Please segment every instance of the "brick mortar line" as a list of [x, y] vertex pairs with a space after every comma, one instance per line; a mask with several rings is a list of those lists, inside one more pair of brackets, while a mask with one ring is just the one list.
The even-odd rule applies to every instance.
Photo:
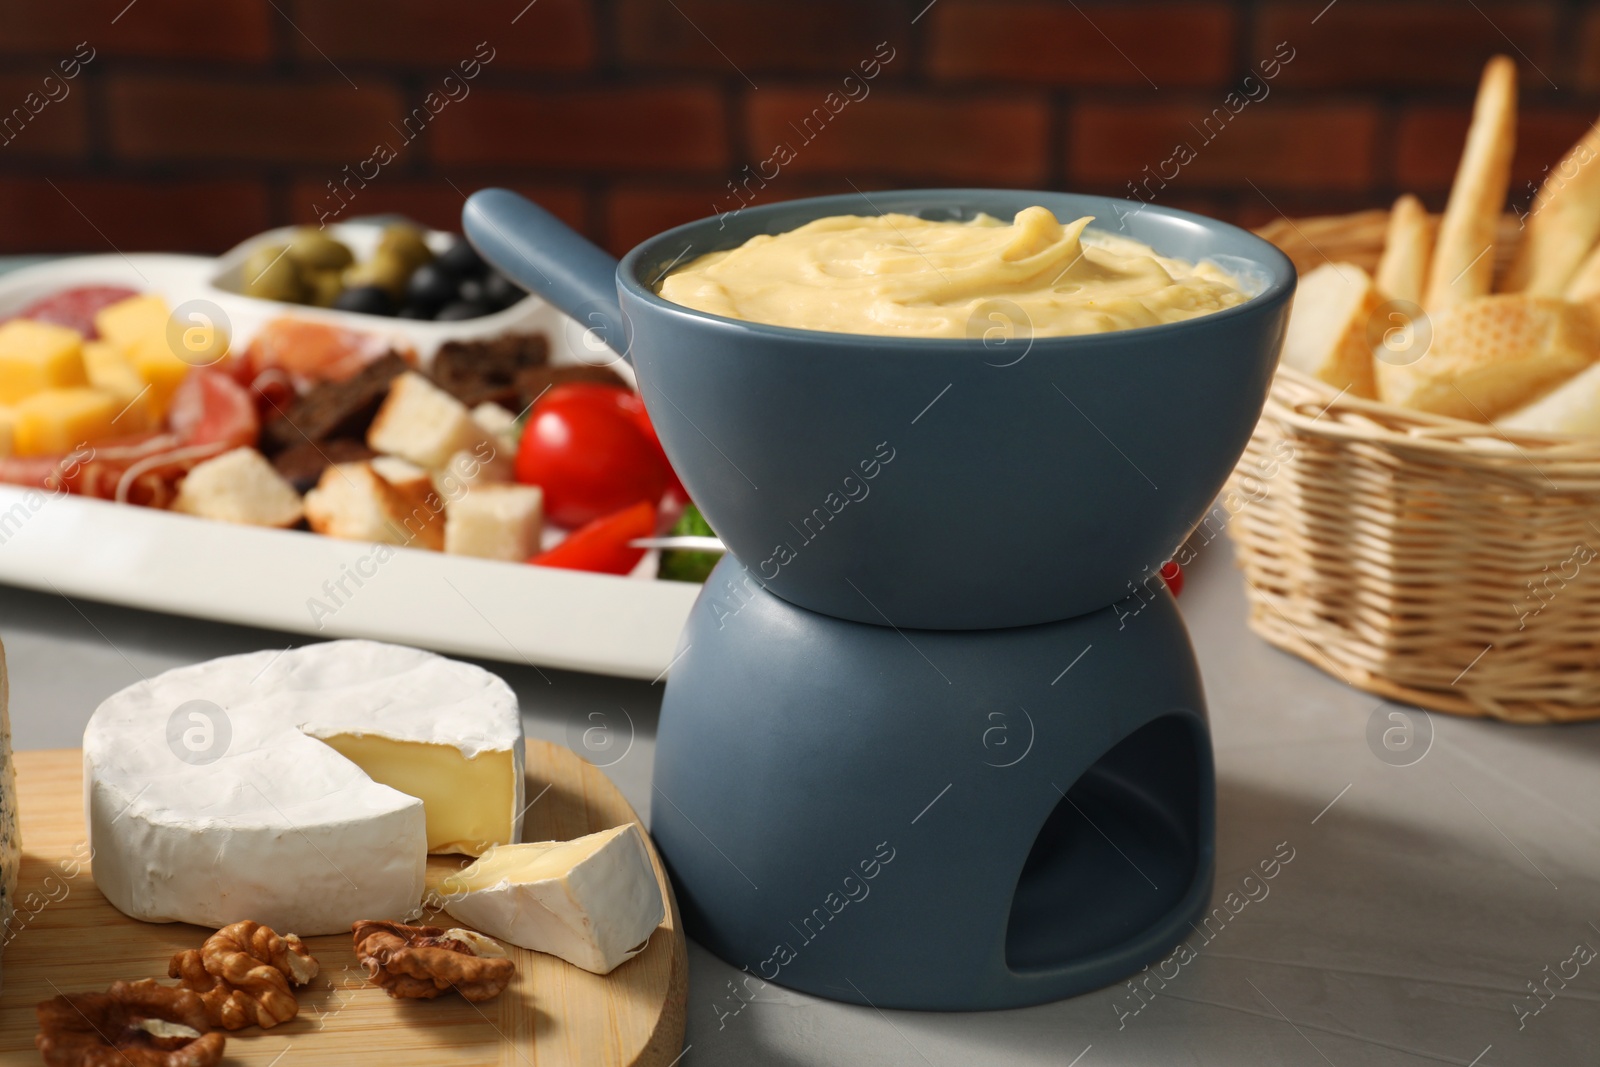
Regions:
[[594, 70], [603, 75], [613, 75], [625, 68], [620, 54], [621, 22], [619, 11], [619, 0], [590, 0], [588, 7], [595, 34]]
[[1231, 6], [1236, 19], [1234, 46], [1236, 50], [1234, 65], [1236, 77], [1241, 80], [1246, 75], [1255, 73], [1254, 65], [1257, 57], [1253, 53], [1256, 41], [1261, 34], [1260, 0], [1234, 0]]
[[1077, 191], [1073, 184], [1076, 163], [1072, 151], [1072, 124], [1076, 106], [1074, 94], [1070, 91], [1059, 90], [1050, 94], [1047, 133], [1046, 187], [1068, 191]]
[[293, 0], [274, 0], [288, 17], [268, 5], [266, 10], [270, 47], [269, 61], [288, 72], [295, 66], [300, 58], [297, 54], [298, 35], [288, 20], [299, 13], [299, 5]]
[[[621, 23], [618, 0], [591, 0], [588, 8], [595, 36], [592, 76], [604, 85], [619, 84], [618, 74], [626, 73], [620, 55]], [[615, 179], [589, 172], [574, 176], [579, 181], [580, 209], [583, 233], [603, 248], [611, 248], [606, 207]]]
[[1587, 5], [1580, 0], [1565, 0], [1558, 5], [1554, 28], [1555, 66], [1560, 73], [1554, 75], [1559, 82], [1568, 83], [1576, 88], [1584, 49], [1583, 29], [1587, 21]]

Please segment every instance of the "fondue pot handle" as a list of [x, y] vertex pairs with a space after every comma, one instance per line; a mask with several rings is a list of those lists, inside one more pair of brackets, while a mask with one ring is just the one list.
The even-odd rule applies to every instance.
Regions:
[[579, 322], [614, 351], [627, 358], [628, 338], [616, 291], [617, 260], [543, 208], [517, 193], [501, 188], [480, 190], [469, 197], [463, 210], [462, 223], [465, 236], [482, 257], [503, 274]]

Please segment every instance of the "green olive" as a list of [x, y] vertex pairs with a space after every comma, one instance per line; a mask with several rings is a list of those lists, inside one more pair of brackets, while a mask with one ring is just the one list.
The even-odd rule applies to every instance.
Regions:
[[371, 259], [355, 264], [344, 271], [342, 277], [345, 287], [376, 286], [386, 289], [397, 301], [403, 294], [408, 280], [415, 266], [395, 253], [380, 249]]
[[284, 257], [288, 247], [282, 243], [257, 246], [246, 258], [241, 269], [243, 278], [248, 281], [262, 274], [270, 265]]
[[246, 295], [266, 299], [298, 303], [306, 300], [306, 290], [295, 264], [286, 253], [285, 246], [264, 246], [253, 251], [242, 267], [243, 290]]
[[331, 307], [345, 288], [342, 277], [343, 271], [336, 269], [305, 271], [304, 276], [309, 288], [309, 299], [312, 304], [319, 307]]
[[377, 247], [377, 255], [388, 253], [397, 256], [409, 264], [411, 269], [432, 260], [434, 254], [427, 244], [422, 230], [410, 224], [397, 223], [384, 228]]
[[304, 228], [296, 231], [290, 243], [288, 255], [301, 267], [308, 270], [340, 270], [350, 265], [354, 259], [349, 247], [316, 229]]

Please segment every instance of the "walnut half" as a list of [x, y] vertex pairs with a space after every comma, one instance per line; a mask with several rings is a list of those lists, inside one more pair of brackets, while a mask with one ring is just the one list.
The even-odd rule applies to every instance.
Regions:
[[517, 968], [496, 942], [470, 931], [369, 920], [353, 923], [354, 948], [358, 959], [372, 981], [397, 999], [432, 999], [454, 990], [471, 1002], [488, 1000], [500, 994], [515, 976]]
[[292, 934], [281, 936], [271, 929], [248, 920], [227, 925], [209, 937], [200, 950], [185, 950], [171, 957], [168, 974], [199, 995], [212, 1025], [237, 1030], [254, 1024], [266, 1029], [296, 1017], [299, 1006], [290, 986], [306, 985], [318, 972], [319, 966], [299, 938]]
[[226, 1038], [221, 1032], [207, 1032], [209, 1023], [200, 995], [184, 988], [163, 986], [151, 978], [135, 982], [114, 982], [105, 993], [63, 994], [35, 1006], [41, 1032], [34, 1039], [46, 1067], [215, 1067], [222, 1059]]

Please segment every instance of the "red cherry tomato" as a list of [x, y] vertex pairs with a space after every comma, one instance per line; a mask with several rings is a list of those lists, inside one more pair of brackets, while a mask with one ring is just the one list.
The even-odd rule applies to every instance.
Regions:
[[1159, 574], [1174, 597], [1180, 596], [1184, 586], [1184, 576], [1180, 565], [1174, 560], [1169, 560], [1160, 567]]
[[667, 489], [683, 501], [688, 501], [688, 495], [665, 453], [641, 397], [633, 391], [624, 386], [585, 382], [556, 385], [546, 393], [543, 399], [563, 403], [589, 402], [620, 412], [633, 421], [649, 442], [667, 473]]
[[540, 401], [570, 402], [580, 400], [592, 401], [598, 405], [625, 413], [631, 417], [635, 408], [642, 408], [642, 404], [634, 393], [624, 385], [595, 382], [569, 382], [552, 386], [540, 397]]
[[630, 547], [629, 542], [638, 538], [651, 536], [655, 531], [657, 516], [655, 506], [648, 502], [640, 502], [589, 523], [576, 530], [554, 548], [531, 558], [528, 562], [543, 566], [616, 574], [627, 574], [636, 567], [645, 554], [646, 549]]
[[658, 504], [668, 483], [668, 467], [634, 420], [615, 403], [585, 392], [568, 392], [572, 385], [552, 389], [533, 406], [516, 458], [515, 468], [517, 480], [543, 488], [545, 514], [554, 524], [574, 529], [639, 502]]
[[629, 393], [630, 397], [636, 404], [634, 419], [640, 430], [644, 434], [658, 456], [668, 476], [668, 491], [684, 502], [689, 501], [689, 496], [660, 443], [658, 436], [641, 399], [635, 394]]

